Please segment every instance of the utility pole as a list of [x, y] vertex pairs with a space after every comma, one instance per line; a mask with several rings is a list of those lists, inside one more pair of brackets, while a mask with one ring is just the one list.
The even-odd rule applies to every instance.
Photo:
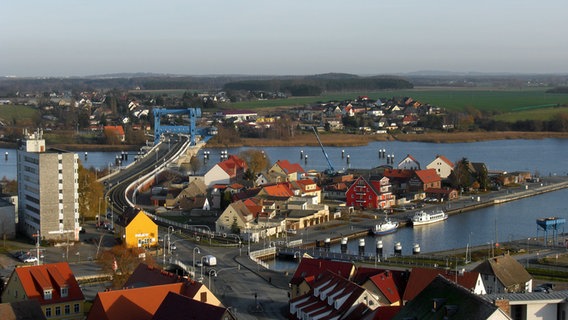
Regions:
[[36, 237], [36, 259], [37, 257], [36, 265], [40, 265], [40, 231], [38, 230], [36, 234], [33, 234], [34, 237]]

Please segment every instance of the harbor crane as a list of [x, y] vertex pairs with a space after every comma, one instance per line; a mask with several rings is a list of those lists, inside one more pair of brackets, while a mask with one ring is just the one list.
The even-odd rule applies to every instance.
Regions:
[[334, 165], [332, 165], [327, 153], [324, 148], [319, 136], [319, 135], [315, 126], [312, 127], [312, 128], [315, 135], [323, 153], [328, 164], [329, 168], [324, 171], [327, 175], [334, 175], [337, 173], [333, 166]]

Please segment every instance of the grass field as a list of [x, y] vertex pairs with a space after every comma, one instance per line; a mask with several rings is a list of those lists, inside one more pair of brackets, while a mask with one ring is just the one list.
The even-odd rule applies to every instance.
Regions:
[[29, 126], [33, 126], [35, 122], [34, 120], [39, 117], [39, 110], [33, 107], [20, 105], [0, 105], [0, 120], [8, 125]]
[[480, 110], [506, 112], [519, 111], [530, 107], [547, 105], [568, 104], [568, 94], [553, 94], [545, 93], [546, 88], [510, 90], [487, 89], [473, 88], [469, 89], [455, 88], [418, 88], [409, 90], [388, 90], [377, 92], [351, 92], [327, 94], [316, 97], [294, 97], [282, 100], [271, 100], [242, 102], [231, 104], [232, 109], [253, 109], [298, 106], [319, 102], [338, 101], [357, 98], [362, 95], [366, 95], [373, 99], [397, 97], [411, 97], [415, 100], [452, 110], [462, 110], [467, 107], [472, 107]]

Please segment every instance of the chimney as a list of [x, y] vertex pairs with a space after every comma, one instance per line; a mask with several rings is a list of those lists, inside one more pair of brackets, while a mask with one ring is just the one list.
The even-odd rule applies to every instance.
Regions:
[[495, 300], [494, 301], [494, 305], [496, 306], [509, 316], [511, 315], [510, 310], [511, 312], [510, 307], [509, 300], [503, 298], [499, 298]]

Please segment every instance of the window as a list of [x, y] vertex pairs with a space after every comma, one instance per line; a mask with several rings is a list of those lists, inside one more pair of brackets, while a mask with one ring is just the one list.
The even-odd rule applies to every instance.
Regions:
[[61, 314], [61, 308], [60, 306], [56, 306], [55, 309], [55, 316], [60, 316]]
[[61, 290], [61, 297], [67, 297], [68, 295], [68, 287], [62, 287]]
[[78, 303], [77, 303], [75, 304], [74, 305], [74, 313], [79, 313], [80, 311], [80, 307]]
[[46, 300], [50, 300], [52, 297], [52, 290], [48, 289], [49, 290], [44, 290], [44, 299]]
[[64, 308], [64, 313], [65, 315], [69, 315], [70, 313], [70, 305], [65, 305]]
[[201, 292], [200, 297], [201, 300], [199, 301], [206, 303], [207, 301], [207, 292]]
[[52, 309], [49, 307], [48, 306], [45, 310], [45, 314], [47, 318], [50, 318], [52, 315]]

